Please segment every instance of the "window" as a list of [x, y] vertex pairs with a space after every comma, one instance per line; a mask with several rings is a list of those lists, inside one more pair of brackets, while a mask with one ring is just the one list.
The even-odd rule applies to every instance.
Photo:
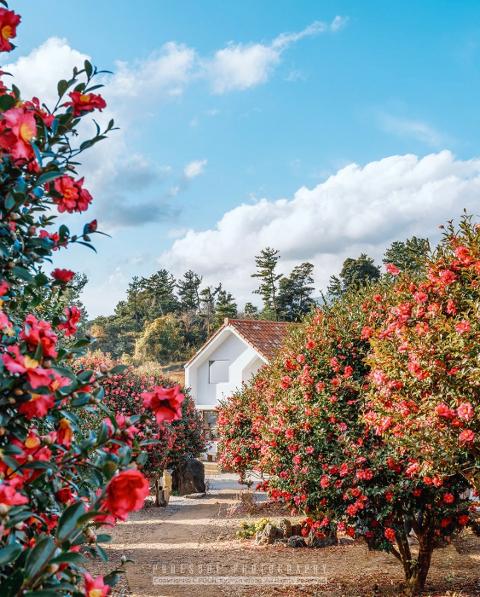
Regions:
[[205, 433], [207, 440], [213, 441], [218, 439], [217, 434], [217, 417], [218, 415], [216, 411], [206, 410], [208, 411], [202, 411], [203, 429]]
[[209, 384], [215, 384], [229, 381], [229, 361], [225, 360], [214, 360], [209, 362]]

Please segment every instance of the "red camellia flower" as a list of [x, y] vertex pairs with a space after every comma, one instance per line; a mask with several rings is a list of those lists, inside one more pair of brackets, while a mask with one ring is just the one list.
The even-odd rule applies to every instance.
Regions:
[[458, 408], [457, 409], [457, 414], [459, 418], [463, 420], [468, 421], [472, 419], [474, 415], [474, 409], [471, 403], [470, 402], [466, 402], [461, 404], [460, 404]]
[[68, 94], [72, 101], [65, 104], [65, 106], [72, 106], [74, 116], [80, 116], [88, 112], [98, 109], [101, 111], [106, 107], [106, 103], [102, 96], [97, 94], [91, 93], [84, 94], [75, 91]]
[[447, 504], [450, 504], [454, 503], [455, 499], [455, 497], [450, 493], [445, 493], [443, 497], [443, 502]]
[[5, 482], [1, 482], [0, 485], [0, 503], [9, 506], [22, 505], [28, 503], [28, 499], [24, 496], [16, 491], [15, 487], [12, 486]]
[[21, 20], [21, 17], [13, 12], [4, 8], [0, 8], [0, 51], [11, 51], [14, 47], [9, 40], [16, 37], [16, 29]]
[[142, 508], [145, 499], [149, 493], [149, 484], [147, 479], [141, 472], [136, 469], [128, 469], [113, 477], [107, 486], [106, 493], [106, 498], [103, 506], [112, 515], [120, 519], [125, 520], [130, 512], [138, 510]]
[[465, 430], [460, 433], [459, 438], [460, 443], [464, 444], [465, 443], [472, 443], [475, 439], [475, 433], [471, 430]]
[[36, 136], [37, 128], [33, 112], [27, 110], [23, 108], [11, 108], [3, 113], [3, 117], [0, 123], [0, 147], [9, 152], [15, 160], [23, 159], [27, 160], [33, 157], [34, 153], [31, 143], [32, 139]]
[[387, 265], [386, 263], [386, 268], [387, 272], [393, 275], [397, 275], [400, 273], [400, 269], [394, 264], [392, 263], [388, 263]]
[[181, 392], [179, 384], [169, 388], [163, 388], [155, 385], [152, 392], [143, 392], [141, 396], [144, 406], [151, 409], [154, 413], [157, 421], [159, 424], [165, 421], [171, 421], [181, 419], [181, 406], [185, 397]]
[[35, 417], [44, 417], [54, 405], [54, 396], [50, 394], [39, 394], [33, 393], [28, 401], [21, 404], [18, 409], [27, 419], [31, 419]]
[[86, 573], [84, 576], [85, 588], [85, 597], [103, 597], [109, 594], [111, 589], [109, 585], [105, 584], [102, 576], [99, 576], [94, 579], [90, 574]]
[[71, 281], [76, 273], [71, 270], [56, 268], [51, 272], [51, 276], [56, 280], [63, 283], [67, 283]]
[[455, 325], [455, 330], [460, 334], [466, 333], [466, 332], [470, 331], [471, 325], [470, 327], [470, 322], [466, 320], [462, 320], [461, 322]]
[[91, 194], [83, 186], [84, 178], [75, 181], [73, 177], [66, 175], [56, 179], [53, 184], [53, 189], [60, 197], [52, 198], [57, 205], [60, 213], [66, 212], [70, 213], [86, 211], [92, 200]]
[[70, 336], [75, 334], [77, 330], [77, 326], [81, 318], [81, 311], [75, 306], [70, 307], [65, 307], [64, 312], [66, 318], [65, 322], [58, 324], [58, 329], [63, 329], [66, 336]]
[[387, 527], [384, 532], [384, 535], [386, 539], [392, 543], [394, 543], [396, 539], [395, 537], [395, 533], [394, 529]]
[[57, 337], [48, 322], [41, 320], [37, 320], [35, 316], [30, 314], [26, 317], [24, 327], [19, 337], [26, 342], [30, 350], [35, 351], [39, 345], [41, 347], [43, 356], [54, 358], [57, 356], [56, 345], [57, 341]]

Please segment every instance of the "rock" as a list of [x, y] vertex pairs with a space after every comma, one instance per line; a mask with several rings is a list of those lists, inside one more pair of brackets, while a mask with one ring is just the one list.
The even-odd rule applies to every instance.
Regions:
[[315, 535], [314, 533], [310, 532], [308, 536], [305, 538], [305, 542], [308, 547], [318, 548], [322, 548], [338, 544], [338, 540], [336, 534], [337, 533], [332, 533], [321, 538]]
[[306, 547], [306, 545], [305, 541], [303, 537], [296, 535], [294, 535], [288, 538], [287, 545], [290, 547], [295, 548]]
[[256, 543], [260, 545], [273, 544], [280, 534], [279, 530], [271, 523], [267, 523], [263, 530], [256, 533], [255, 538]]
[[206, 491], [204, 466], [202, 462], [192, 457], [187, 457], [178, 462], [173, 471], [172, 478], [172, 489], [179, 495], [187, 495], [196, 493], [200, 493], [204, 494]]
[[302, 525], [300, 524], [293, 524], [295, 525], [291, 525], [291, 535], [299, 536], [301, 535]]
[[287, 519], [282, 519], [279, 524], [278, 526], [279, 530], [280, 531], [283, 538], [287, 538], [291, 537], [292, 533], [292, 526], [291, 522]]

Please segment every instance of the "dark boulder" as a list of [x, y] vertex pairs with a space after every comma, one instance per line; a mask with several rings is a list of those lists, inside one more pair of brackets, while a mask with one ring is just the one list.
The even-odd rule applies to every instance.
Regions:
[[172, 479], [172, 490], [178, 495], [186, 495], [206, 492], [204, 466], [202, 462], [194, 458], [185, 458], [178, 462], [173, 470]]

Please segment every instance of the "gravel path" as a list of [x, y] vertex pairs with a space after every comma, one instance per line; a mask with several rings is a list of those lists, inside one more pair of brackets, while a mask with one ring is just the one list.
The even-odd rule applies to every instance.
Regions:
[[[167, 508], [147, 508], [131, 516], [130, 520], [117, 526], [113, 531], [113, 540], [108, 549], [114, 562], [118, 562], [122, 553], [135, 562], [127, 565], [127, 582], [131, 596], [146, 597], [194, 596], [202, 597], [233, 596], [266, 597], [282, 595], [296, 597], [302, 595], [332, 596], [399, 595], [399, 586], [402, 580], [401, 570], [395, 558], [386, 554], [368, 552], [362, 543], [313, 550], [308, 548], [292, 549], [282, 545], [256, 546], [250, 541], [238, 541], [234, 535], [241, 521], [250, 518], [244, 515], [230, 515], [242, 489], [233, 476], [223, 475], [209, 480], [210, 490], [205, 497], [191, 498], [173, 497]], [[480, 595], [480, 539], [468, 537], [461, 542], [462, 558], [454, 546], [436, 552], [430, 580], [430, 588], [436, 596], [454, 594], [458, 597]], [[291, 584], [299, 577], [309, 576], [314, 584], [301, 587]], [[276, 577], [276, 587], [268, 584], [270, 577]], [[199, 583], [199, 579], [208, 579], [209, 585]], [[164, 577], [175, 577], [175, 584]], [[251, 519], [264, 517], [263, 513]]]

